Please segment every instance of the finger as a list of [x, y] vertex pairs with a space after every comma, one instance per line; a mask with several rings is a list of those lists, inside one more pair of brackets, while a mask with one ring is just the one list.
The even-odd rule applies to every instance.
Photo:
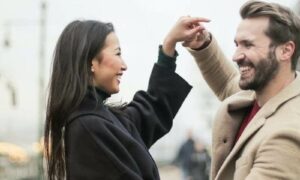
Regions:
[[193, 28], [189, 30], [189, 36], [194, 36], [198, 33], [200, 33], [205, 30], [205, 27], [203, 26], [199, 26], [201, 25], [198, 26]]
[[209, 33], [206, 29], [205, 29], [202, 31], [202, 35], [203, 33], [206, 37], [211, 35]]
[[204, 30], [201, 31], [201, 33], [197, 34], [197, 41], [202, 41], [207, 40], [208, 37], [209, 39], [209, 35], [210, 36], [208, 31], [204, 29]]
[[194, 23], [192, 24], [193, 23], [189, 24], [188, 28], [191, 30], [196, 28], [200, 28], [197, 30], [201, 31], [205, 30], [205, 26], [201, 23]]
[[183, 48], [184, 47], [188, 47], [189, 43], [190, 42], [185, 41], [183, 42], [182, 43]]
[[190, 17], [192, 18], [188, 18], [187, 21], [190, 23], [196, 24], [200, 22], [210, 22], [210, 19], [201, 17]]

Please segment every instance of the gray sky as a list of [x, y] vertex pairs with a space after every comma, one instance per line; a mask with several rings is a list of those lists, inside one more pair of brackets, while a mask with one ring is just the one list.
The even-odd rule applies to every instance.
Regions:
[[[56, 41], [63, 28], [71, 21], [77, 19], [94, 19], [113, 23], [120, 40], [123, 57], [128, 66], [128, 70], [122, 78], [120, 93], [112, 98], [113, 101], [130, 101], [135, 91], [139, 89], [146, 89], [147, 82], [152, 67], [157, 58], [158, 45], [162, 42], [165, 35], [180, 16], [186, 15], [207, 17], [212, 20], [206, 27], [216, 36], [228, 59], [232, 56], [234, 49], [233, 39], [237, 25], [240, 20], [238, 10], [245, 0], [222, 1], [216, 0], [205, 1], [201, 0], [125, 0], [48, 0], [47, 6], [46, 69], [45, 74], [47, 83], [49, 77], [52, 54]], [[0, 0], [0, 104], [0, 141], [10, 140], [18, 144], [22, 142], [30, 143], [36, 140], [37, 125], [38, 89], [37, 83], [38, 79], [39, 26], [38, 25], [40, 1], [36, 0]], [[177, 72], [187, 80], [194, 87], [177, 116], [172, 131], [154, 147], [153, 154], [159, 156], [155, 150], [166, 145], [175, 146], [183, 139], [186, 128], [192, 127], [195, 131], [196, 135], [208, 142], [210, 141], [210, 123], [217, 108], [218, 103], [203, 80], [192, 58], [185, 49], [178, 45], [177, 49], [180, 55], [177, 64]], [[10, 104], [10, 95], [5, 85], [9, 81], [16, 87], [18, 104], [13, 109]], [[296, 0], [273, 0], [273, 2], [279, 2], [289, 6], [296, 4]], [[8, 36], [11, 43], [10, 48], [3, 47], [3, 41]]]

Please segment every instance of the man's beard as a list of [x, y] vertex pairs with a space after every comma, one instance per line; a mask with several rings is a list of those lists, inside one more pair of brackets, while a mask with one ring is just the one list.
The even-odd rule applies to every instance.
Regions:
[[[244, 90], [252, 90], [259, 91], [265, 88], [268, 83], [275, 77], [278, 72], [279, 68], [279, 63], [276, 58], [275, 52], [275, 48], [270, 48], [267, 58], [261, 59], [260, 59], [256, 65], [255, 65], [249, 61], [247, 62], [240, 62], [239, 65], [247, 63], [250, 66], [255, 69], [255, 72], [254, 77], [245, 79], [240, 78], [239, 84], [240, 88]], [[243, 60], [246, 61], [246, 60], [247, 59]]]

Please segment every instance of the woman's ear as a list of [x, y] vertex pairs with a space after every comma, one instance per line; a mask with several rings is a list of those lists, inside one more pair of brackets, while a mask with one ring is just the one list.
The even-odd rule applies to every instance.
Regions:
[[291, 61], [293, 55], [295, 50], [295, 43], [293, 41], [289, 41], [287, 42], [282, 45], [281, 44], [279, 55], [279, 59], [283, 61], [289, 61], [287, 60]]
[[97, 67], [99, 63], [98, 60], [94, 59], [91, 61], [91, 72], [95, 72], [95, 70]]

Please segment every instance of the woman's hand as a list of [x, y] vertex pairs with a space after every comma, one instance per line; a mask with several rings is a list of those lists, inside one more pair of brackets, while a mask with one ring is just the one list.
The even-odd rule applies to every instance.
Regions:
[[163, 44], [163, 50], [166, 55], [173, 57], [175, 52], [176, 43], [179, 42], [183, 42], [184, 47], [185, 46], [189, 46], [189, 45], [193, 46], [191, 48], [199, 44], [198, 39], [199, 35], [203, 34], [203, 30], [205, 30], [205, 27], [200, 23], [205, 22], [209, 22], [210, 20], [205, 18], [195, 17], [183, 16], [185, 17], [181, 17], [170, 31], [166, 37]]

